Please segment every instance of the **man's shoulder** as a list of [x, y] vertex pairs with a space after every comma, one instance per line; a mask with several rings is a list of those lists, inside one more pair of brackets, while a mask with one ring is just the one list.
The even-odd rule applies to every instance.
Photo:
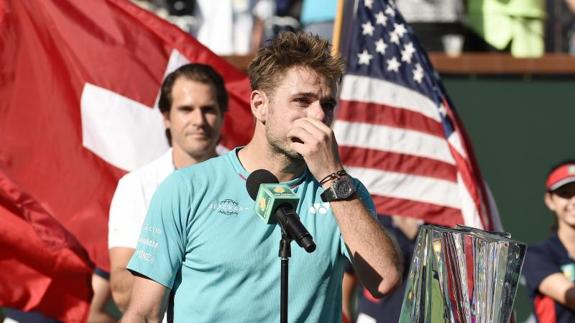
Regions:
[[226, 162], [227, 156], [227, 152], [226, 154], [220, 155], [198, 163], [179, 169], [181, 170], [185, 173], [189, 173], [200, 172], [204, 171], [207, 169], [222, 167]]
[[120, 180], [122, 182], [131, 184], [140, 183], [145, 183], [151, 180], [160, 180], [166, 176], [174, 170], [173, 162], [172, 158], [171, 149], [165, 153], [161, 156], [154, 160], [134, 170], [129, 172], [123, 176]]
[[205, 161], [182, 168], [175, 170], [163, 181], [162, 185], [171, 187], [183, 185], [193, 187], [202, 186], [208, 183], [213, 183], [219, 180], [225, 180], [225, 178], [229, 178], [229, 172], [234, 170], [231, 164], [228, 160], [227, 154], [226, 154], [211, 158]]
[[176, 192], [182, 196], [186, 196], [190, 194], [194, 195], [200, 190], [209, 190], [218, 185], [231, 185], [231, 175], [234, 169], [224, 154], [199, 163], [175, 170], [164, 179], [158, 187], [156, 195], [171, 196]]
[[204, 177], [213, 177], [219, 175], [223, 171], [233, 168], [230, 159], [229, 154], [232, 152], [229, 152], [209, 159], [202, 162], [185, 167], [177, 170], [178, 176], [183, 177], [197, 177], [195, 176]]

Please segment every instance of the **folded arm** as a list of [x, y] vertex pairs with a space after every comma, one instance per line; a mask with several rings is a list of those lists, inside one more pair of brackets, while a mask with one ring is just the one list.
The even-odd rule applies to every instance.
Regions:
[[543, 294], [548, 296], [563, 305], [570, 308], [571, 310], [575, 310], [575, 284], [568, 279], [561, 273], [555, 273], [550, 275], [543, 279], [539, 286], [539, 291]]

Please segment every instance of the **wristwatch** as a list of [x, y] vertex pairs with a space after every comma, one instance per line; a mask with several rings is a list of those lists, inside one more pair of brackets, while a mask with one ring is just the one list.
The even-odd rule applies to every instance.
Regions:
[[324, 190], [324, 192], [320, 195], [323, 202], [327, 202], [338, 201], [347, 199], [353, 195], [356, 191], [355, 185], [353, 179], [349, 175], [345, 175], [336, 178], [333, 182], [332, 186]]

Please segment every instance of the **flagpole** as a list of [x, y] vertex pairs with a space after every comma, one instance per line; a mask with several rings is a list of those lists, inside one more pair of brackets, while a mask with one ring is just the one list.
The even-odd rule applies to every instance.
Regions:
[[341, 31], [343, 19], [344, 3], [345, 0], [338, 0], [335, 19], [333, 28], [332, 43], [332, 55], [335, 56], [339, 53], [340, 49], [341, 35]]

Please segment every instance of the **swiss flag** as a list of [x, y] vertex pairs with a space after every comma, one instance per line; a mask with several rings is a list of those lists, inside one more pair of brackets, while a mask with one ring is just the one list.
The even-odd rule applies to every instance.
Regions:
[[66, 322], [80, 322], [85, 321], [92, 292], [91, 279], [93, 268], [88, 256], [77, 240], [32, 197], [23, 192], [0, 172], [0, 233], [0, 304], [24, 310], [34, 310]]
[[[125, 0], [0, 0], [0, 169], [5, 177], [38, 202], [46, 213], [51, 215], [78, 239], [98, 268], [108, 269], [107, 236], [108, 208], [118, 179], [125, 173], [158, 157], [168, 148], [156, 103], [163, 76], [185, 62], [198, 62], [210, 64], [223, 75], [230, 95], [229, 111], [225, 117], [221, 147], [228, 148], [247, 143], [253, 128], [249, 104], [249, 81], [245, 75], [204, 47], [183, 31]], [[10, 260], [11, 277], [23, 270], [18, 258]], [[0, 259], [19, 257], [7, 248], [0, 249]], [[0, 305], [10, 306], [3, 292], [0, 288]], [[0, 241], [9, 246], [11, 242], [0, 235]], [[3, 206], [12, 202], [8, 199], [0, 201]], [[8, 270], [1, 262], [0, 268]], [[28, 249], [37, 247], [31, 243]]]

